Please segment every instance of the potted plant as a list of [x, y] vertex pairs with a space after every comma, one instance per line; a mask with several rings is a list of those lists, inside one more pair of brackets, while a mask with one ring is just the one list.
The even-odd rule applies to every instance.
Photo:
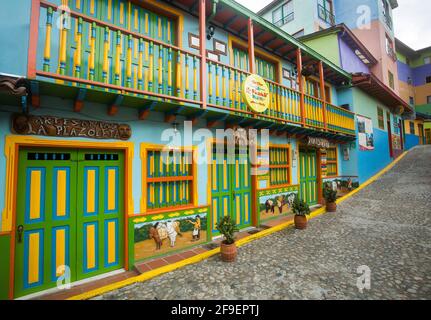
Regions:
[[323, 196], [325, 200], [327, 213], [328, 212], [335, 212], [337, 208], [336, 200], [337, 198], [337, 191], [332, 189], [333, 188], [327, 185], [324, 189], [323, 192]]
[[310, 215], [310, 209], [308, 204], [297, 196], [296, 196], [293, 203], [292, 208], [292, 212], [295, 214], [294, 218], [295, 228], [298, 229], [305, 229], [307, 226], [307, 220], [306, 215]]
[[235, 242], [234, 234], [239, 231], [238, 227], [230, 216], [225, 216], [216, 226], [217, 230], [223, 235], [224, 239], [221, 243], [220, 251], [222, 260], [226, 262], [231, 262], [235, 261], [237, 254], [237, 248]]

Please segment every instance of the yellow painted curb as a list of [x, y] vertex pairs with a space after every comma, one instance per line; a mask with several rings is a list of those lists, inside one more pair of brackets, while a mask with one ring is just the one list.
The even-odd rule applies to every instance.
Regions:
[[409, 151], [405, 151], [396, 159], [383, 169], [365, 182], [356, 189], [344, 196], [337, 199], [336, 203], [340, 203], [344, 201], [363, 189], [369, 185], [374, 182], [384, 174], [396, 165]]
[[[67, 300], [85, 300], [138, 282], [142, 282], [185, 266], [199, 262], [221, 252], [219, 247], [214, 249], [174, 263], [146, 272], [134, 277], [111, 284], [68, 298]], [[242, 246], [248, 243], [271, 234], [282, 230], [294, 224], [292, 220], [264, 230], [236, 241], [238, 247]], [[372, 183], [389, 170], [403, 158], [409, 151], [405, 151], [404, 153], [374, 176], [369, 179], [363, 184], [348, 194], [336, 200], [336, 202], [341, 203]], [[326, 213], [326, 208], [322, 207], [314, 211], [309, 215], [308, 220], [312, 219]]]

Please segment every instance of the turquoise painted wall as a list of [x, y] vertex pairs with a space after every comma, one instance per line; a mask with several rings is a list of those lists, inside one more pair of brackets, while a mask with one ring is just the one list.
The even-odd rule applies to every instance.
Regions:
[[[351, 89], [346, 89], [338, 90], [338, 94], [339, 104], [349, 104], [354, 112], [358, 114], [372, 119], [373, 127], [375, 149], [371, 151], [363, 151], [359, 150], [359, 144], [357, 140], [350, 150], [350, 161], [341, 160], [341, 166], [343, 175], [348, 175], [359, 176], [359, 181], [361, 184], [392, 161], [389, 155], [389, 142], [386, 121], [386, 112], [391, 110], [377, 100], [370, 96], [365, 92], [357, 88]], [[385, 129], [383, 130], [378, 128], [377, 106], [381, 107], [384, 112], [384, 117]], [[398, 118], [391, 114], [391, 129], [394, 134], [394, 123]]]
[[[151, 113], [148, 119], [144, 121], [139, 120], [136, 109], [120, 106], [118, 114], [113, 118], [106, 115], [106, 105], [86, 102], [84, 108], [81, 113], [77, 113], [73, 112], [73, 101], [47, 96], [42, 96], [40, 109], [36, 110], [31, 110], [31, 114], [38, 115], [49, 115], [72, 118], [96, 120], [103, 120], [129, 124], [132, 129], [132, 136], [129, 141], [134, 142], [134, 155], [132, 171], [134, 213], [140, 213], [142, 163], [140, 157], [140, 143], [144, 142], [158, 144], [167, 144], [173, 137], [165, 136], [167, 141], [162, 141], [162, 134], [164, 130], [169, 129], [172, 135], [172, 125], [164, 122], [164, 115], [156, 112]], [[10, 134], [10, 117], [12, 113], [20, 111], [18, 107], [2, 105], [0, 103], [0, 150], [2, 150], [0, 154], [0, 212], [2, 212], [5, 204], [6, 164], [6, 160], [4, 154], [5, 137]], [[198, 146], [199, 159], [198, 160], [198, 205], [207, 205], [207, 167], [202, 158], [206, 158], [206, 141], [204, 136], [203, 139], [194, 140], [192, 144]], [[180, 123], [178, 137], [182, 140], [184, 130], [183, 125], [184, 118], [178, 117], [178, 122]], [[201, 120], [194, 128], [193, 133], [198, 129], [206, 126], [205, 120]], [[98, 141], [82, 138], [73, 140], [92, 141]], [[179, 142], [176, 137], [172, 144], [177, 146]], [[45, 139], [51, 139], [49, 136]]]
[[3, 73], [24, 76], [27, 74], [27, 56], [29, 41], [30, 12], [31, 8], [31, 0], [21, 0], [17, 1], [1, 1], [0, 20], [1, 31], [0, 34], [1, 51], [0, 68], [0, 73]]

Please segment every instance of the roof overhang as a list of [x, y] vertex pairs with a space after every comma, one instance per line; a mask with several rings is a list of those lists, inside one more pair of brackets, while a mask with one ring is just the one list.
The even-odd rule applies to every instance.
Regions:
[[[275, 56], [296, 64], [296, 53], [298, 48], [302, 50], [303, 66], [316, 64], [323, 60], [325, 80], [336, 85], [348, 85], [351, 81], [351, 75], [347, 72], [318, 53], [271, 23], [235, 1], [231, 0], [218, 0], [215, 12], [211, 1], [207, 1], [207, 25], [212, 25], [225, 31], [247, 42], [248, 38], [248, 20], [251, 18], [253, 22], [254, 36], [254, 40], [255, 46], [260, 48]], [[195, 16], [198, 17], [198, 0], [171, 0], [170, 4], [182, 9]]]
[[380, 80], [373, 74], [356, 73], [352, 75], [352, 82], [353, 86], [357, 87], [379, 100], [396, 113], [400, 114], [404, 113], [410, 113], [414, 112], [413, 108], [409, 104], [396, 94], [393, 90], [388, 87]]
[[332, 33], [336, 33], [340, 35], [340, 37], [352, 50], [363, 63], [370, 67], [375, 65], [379, 62], [366, 47], [347, 26], [343, 23], [342, 23], [335, 26], [319, 31], [313, 33], [299, 38], [299, 40], [304, 42], [309, 40], [319, 38], [328, 35]]

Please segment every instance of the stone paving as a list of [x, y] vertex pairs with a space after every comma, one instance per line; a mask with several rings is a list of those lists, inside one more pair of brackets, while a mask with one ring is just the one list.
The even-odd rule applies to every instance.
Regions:
[[[289, 228], [253, 242], [239, 248], [238, 262], [230, 264], [221, 262], [218, 255], [196, 264], [185, 267], [142, 283], [138, 283], [100, 296], [94, 299], [431, 299], [431, 147], [419, 147], [410, 153], [391, 170], [374, 183], [339, 205], [338, 212], [326, 214], [310, 221], [308, 229], [301, 231]], [[370, 287], [361, 293], [357, 286], [358, 273], [357, 268], [365, 265], [371, 269]]]

